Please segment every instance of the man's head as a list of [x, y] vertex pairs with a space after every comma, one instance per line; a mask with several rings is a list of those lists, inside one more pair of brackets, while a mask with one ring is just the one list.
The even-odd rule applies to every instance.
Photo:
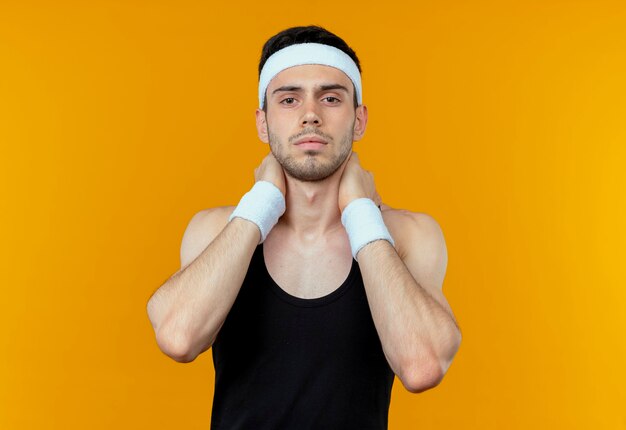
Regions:
[[[343, 39], [323, 28], [318, 26], [301, 26], [299, 27], [294, 27], [281, 31], [266, 41], [263, 47], [258, 68], [258, 74], [260, 80], [263, 68], [267, 61], [272, 55], [286, 47], [298, 44], [311, 43], [321, 44], [336, 48], [347, 54], [357, 67], [358, 73], [361, 73], [360, 62], [356, 54]], [[353, 87], [354, 93], [353, 101], [355, 109], [359, 105], [356, 94], [356, 89]], [[267, 104], [266, 101], [261, 107], [265, 112], [267, 109]]]
[[[302, 181], [321, 181], [336, 172], [352, 151], [352, 142], [361, 138], [364, 132], [367, 119], [367, 110], [361, 101], [362, 97], [359, 60], [353, 50], [339, 37], [320, 27], [311, 26], [286, 29], [271, 38], [264, 45], [259, 66], [259, 108], [256, 113], [258, 134], [261, 140], [270, 144], [271, 151], [289, 176]], [[317, 143], [305, 143], [310, 139], [322, 141]]]

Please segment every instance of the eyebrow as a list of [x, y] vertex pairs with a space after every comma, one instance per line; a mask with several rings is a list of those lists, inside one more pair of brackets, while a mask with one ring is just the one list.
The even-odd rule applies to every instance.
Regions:
[[[319, 91], [338, 90], [342, 90], [349, 94], [349, 90], [345, 86], [338, 84], [328, 84], [324, 85], [321, 85], [316, 88]], [[272, 92], [272, 95], [278, 92], [295, 92], [302, 91], [302, 87], [298, 86], [283, 86], [276, 89]]]

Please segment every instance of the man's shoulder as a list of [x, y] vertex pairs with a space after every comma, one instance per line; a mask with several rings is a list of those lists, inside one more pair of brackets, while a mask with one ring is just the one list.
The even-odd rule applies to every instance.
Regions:
[[184, 267], [194, 260], [219, 234], [227, 224], [230, 215], [237, 206], [220, 206], [200, 210], [192, 216], [183, 235], [181, 246], [181, 266]]
[[228, 219], [236, 207], [237, 206], [217, 206], [219, 207], [206, 208], [199, 211], [192, 217], [186, 229], [194, 236], [204, 236], [204, 240], [212, 241], [228, 223]]
[[405, 209], [394, 208], [384, 204], [381, 204], [381, 211], [386, 224], [388, 222], [395, 225], [409, 228], [414, 227], [420, 229], [427, 229], [440, 226], [439, 225], [433, 216], [423, 212], [417, 212]]
[[439, 224], [435, 218], [427, 213], [395, 208], [382, 204], [381, 210], [385, 224], [394, 240], [398, 254], [402, 257], [411, 252], [421, 243], [423, 244], [436, 242], [445, 244], [442, 230]]
[[227, 220], [230, 215], [234, 210], [237, 206], [218, 206], [216, 207], [206, 208], [199, 211], [192, 217], [192, 221], [195, 221], [199, 223], [213, 223], [223, 221], [225, 218], [227, 222]]

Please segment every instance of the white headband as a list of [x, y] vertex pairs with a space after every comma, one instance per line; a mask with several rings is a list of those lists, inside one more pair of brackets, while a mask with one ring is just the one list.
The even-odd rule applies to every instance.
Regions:
[[301, 43], [286, 47], [276, 52], [270, 56], [264, 65], [261, 72], [259, 82], [259, 108], [262, 109], [265, 99], [265, 92], [271, 80], [279, 73], [285, 69], [300, 65], [316, 64], [330, 66], [338, 69], [344, 72], [351, 80], [355, 87], [358, 104], [362, 105], [362, 97], [361, 78], [360, 73], [356, 64], [346, 53], [339, 49], [328, 45], [316, 43]]

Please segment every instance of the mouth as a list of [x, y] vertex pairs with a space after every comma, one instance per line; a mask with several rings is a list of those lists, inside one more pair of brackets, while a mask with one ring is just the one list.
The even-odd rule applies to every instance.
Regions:
[[324, 148], [326, 145], [326, 143], [315, 141], [306, 141], [295, 144], [297, 147], [304, 150], [318, 150]]
[[302, 149], [315, 150], [321, 149], [328, 144], [324, 139], [317, 136], [305, 136], [295, 142], [295, 145]]

